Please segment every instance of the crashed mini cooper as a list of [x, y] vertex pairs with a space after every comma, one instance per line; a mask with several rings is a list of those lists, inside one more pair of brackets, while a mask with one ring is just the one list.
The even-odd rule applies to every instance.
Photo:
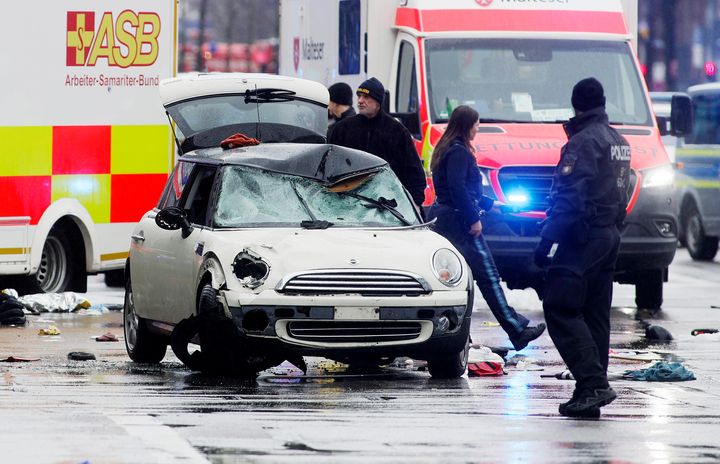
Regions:
[[459, 377], [466, 370], [473, 287], [469, 270], [454, 246], [424, 223], [406, 191], [385, 161], [367, 153], [324, 143], [328, 94], [322, 84], [277, 76], [199, 74], [162, 82], [161, 97], [172, 122], [181, 154], [156, 208], [145, 214], [133, 231], [125, 275], [124, 329], [127, 352], [134, 362], [160, 363], [183, 324], [210, 314], [198, 334], [202, 352], [237, 361], [249, 376], [285, 360], [306, 356], [321, 356], [354, 365], [383, 364], [400, 355], [427, 361], [430, 374], [435, 377]]

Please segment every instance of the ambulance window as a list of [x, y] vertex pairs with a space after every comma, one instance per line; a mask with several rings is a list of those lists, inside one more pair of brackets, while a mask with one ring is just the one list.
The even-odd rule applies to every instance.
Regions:
[[401, 113], [418, 112], [418, 98], [414, 48], [410, 42], [406, 41], [402, 41], [400, 47], [397, 76], [396, 111]]
[[339, 42], [338, 46], [339, 54], [339, 75], [360, 74], [360, 64], [361, 38], [360, 27], [361, 9], [360, 0], [341, 0], [339, 3]]
[[162, 196], [158, 205], [160, 209], [172, 206], [177, 206], [182, 196], [183, 191], [192, 171], [193, 163], [184, 162], [180, 161], [177, 165], [169, 178]]

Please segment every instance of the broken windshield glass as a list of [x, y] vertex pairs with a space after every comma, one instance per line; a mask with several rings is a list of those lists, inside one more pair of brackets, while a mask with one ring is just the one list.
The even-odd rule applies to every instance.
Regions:
[[349, 196], [344, 192], [335, 192], [315, 180], [240, 166], [226, 166], [223, 172], [221, 186], [213, 221], [215, 226], [221, 228], [260, 227], [298, 227], [302, 224], [316, 226], [325, 220], [334, 227], [397, 227], [420, 222], [413, 206], [397, 178], [388, 167], [371, 176], [351, 193], [371, 199], [385, 198], [387, 203], [398, 205], [393, 208], [404, 220], [384, 207], [368, 207], [368, 201]]

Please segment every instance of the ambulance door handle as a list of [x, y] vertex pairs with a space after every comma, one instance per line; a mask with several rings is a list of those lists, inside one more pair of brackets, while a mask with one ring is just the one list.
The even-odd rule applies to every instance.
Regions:
[[145, 238], [142, 232], [142, 231], [137, 234], [135, 234], [131, 235], [131, 239], [137, 242], [141, 242], [140, 243], [144, 242]]

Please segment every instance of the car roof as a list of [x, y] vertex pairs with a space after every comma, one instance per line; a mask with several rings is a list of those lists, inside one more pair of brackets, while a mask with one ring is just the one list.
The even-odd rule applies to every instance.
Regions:
[[362, 151], [329, 144], [272, 143], [229, 149], [215, 148], [199, 149], [180, 157], [179, 161], [185, 161], [229, 165], [248, 166], [274, 172], [300, 176], [313, 179], [329, 185], [362, 174], [376, 171], [387, 165], [386, 161], [374, 155]]
[[706, 94], [709, 93], [720, 93], [720, 83], [707, 83], [705, 84], [700, 84], [689, 87], [687, 91], [689, 94], [694, 95], [702, 93]]
[[162, 104], [166, 107], [181, 101], [214, 95], [243, 93], [247, 90], [274, 88], [295, 92], [296, 97], [312, 101], [327, 106], [329, 101], [329, 94], [327, 88], [318, 82], [293, 77], [258, 73], [185, 73], [176, 77], [162, 80], [159, 87]]

